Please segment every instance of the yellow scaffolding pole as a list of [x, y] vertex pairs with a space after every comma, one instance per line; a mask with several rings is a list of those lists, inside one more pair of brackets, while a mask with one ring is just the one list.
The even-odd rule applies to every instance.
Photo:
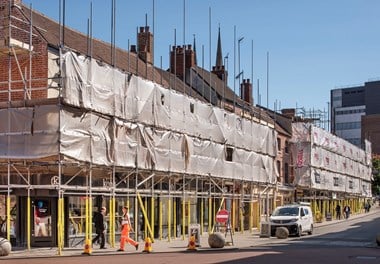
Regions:
[[159, 240], [162, 240], [163, 233], [162, 226], [162, 201], [160, 198], [159, 205]]
[[[148, 224], [149, 224], [149, 219], [147, 217], [144, 222], [144, 238], [148, 237], [147, 236], [147, 224]], [[147, 204], [148, 205], [147, 197], [144, 201], [144, 208], [148, 209], [146, 208], [148, 208]], [[147, 220], [148, 222], [148, 223], [147, 223]]]
[[154, 221], [155, 217], [154, 213], [155, 205], [154, 207], [155, 203], [155, 200], [153, 196], [151, 198], [151, 220], [152, 234], [153, 238], [154, 236]]
[[170, 243], [171, 239], [171, 199], [169, 196], [168, 201], [168, 225], [167, 229], [168, 231], [167, 230], [168, 234], [168, 240]]
[[250, 233], [254, 232], [252, 231], [253, 227], [253, 203], [251, 200], [249, 203], [249, 227]]
[[144, 204], [139, 193], [136, 193], [141, 209], [145, 220], [145, 222], [147, 226], [152, 242], [154, 242], [154, 239], [152, 229], [149, 222], [149, 219], [148, 219], [146, 211], [144, 207]]
[[242, 235], [244, 231], [244, 225], [243, 210], [243, 202], [241, 201], [242, 206], [239, 206], [240, 220], [240, 228]]
[[89, 201], [88, 196], [86, 196], [85, 201], [85, 225], [86, 223], [85, 228], [85, 239], [88, 240], [89, 240], [89, 211]]
[[29, 251], [31, 248], [31, 200], [29, 195], [27, 198], [27, 247]]
[[6, 223], [7, 227], [7, 240], [10, 241], [10, 234], [11, 220], [10, 199], [11, 201], [10, 195], [7, 195], [7, 222], [6, 220], [7, 224]]
[[109, 202], [109, 243], [113, 248], [115, 245], [115, 207], [115, 198], [113, 197], [112, 196]]
[[176, 238], [177, 236], [177, 227], [176, 229], [177, 224], [176, 220], [177, 212], [176, 199], [174, 199], [173, 202], [173, 237]]

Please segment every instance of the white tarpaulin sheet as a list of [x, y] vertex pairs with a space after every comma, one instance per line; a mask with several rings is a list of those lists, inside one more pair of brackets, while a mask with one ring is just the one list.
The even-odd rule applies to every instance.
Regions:
[[166, 130], [170, 130], [200, 138], [237, 147], [275, 157], [276, 153], [276, 134], [275, 130], [266, 126], [225, 111], [176, 92], [162, 87], [147, 80], [121, 72], [107, 65], [103, 65], [95, 60], [91, 60], [84, 56], [79, 56], [72, 52], [66, 52], [63, 57], [64, 61], [63, 66], [64, 85], [63, 99], [67, 104], [77, 107], [83, 107], [100, 113], [118, 117], [123, 120], [154, 126]]
[[368, 164], [368, 153], [344, 140], [335, 136], [320, 128], [318, 128], [306, 123], [293, 123], [292, 151], [296, 176], [296, 183], [301, 186], [324, 190], [340, 191], [358, 194], [363, 193], [363, 185], [359, 182], [365, 182], [370, 183], [372, 173], [371, 168]]
[[0, 158], [30, 159], [35, 158], [43, 158], [58, 154], [59, 144], [58, 145], [59, 133], [59, 110], [58, 106], [37, 106], [33, 107], [18, 108], [2, 109], [0, 111]]
[[[173, 91], [141, 78], [128, 74], [83, 56], [79, 56], [72, 52], [66, 52], [63, 57], [64, 61], [63, 69], [64, 83], [63, 101], [74, 108], [65, 107], [61, 113], [61, 153], [76, 159], [102, 165], [127, 166], [164, 171], [235, 178], [253, 181], [275, 183], [278, 173], [274, 168], [274, 158], [276, 154], [276, 133], [274, 129], [259, 123], [246, 119]], [[228, 159], [226, 151], [227, 147], [233, 150]]]

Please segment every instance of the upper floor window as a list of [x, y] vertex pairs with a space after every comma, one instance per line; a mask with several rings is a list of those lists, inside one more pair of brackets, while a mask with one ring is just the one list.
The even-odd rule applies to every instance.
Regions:
[[277, 145], [278, 151], [281, 151], [281, 139], [279, 138], [277, 138]]
[[284, 148], [285, 153], [289, 153], [289, 143], [286, 139], [285, 144], [285, 150]]
[[226, 147], [226, 150], [225, 155], [226, 161], [232, 161], [233, 159], [233, 150], [235, 150], [231, 147]]

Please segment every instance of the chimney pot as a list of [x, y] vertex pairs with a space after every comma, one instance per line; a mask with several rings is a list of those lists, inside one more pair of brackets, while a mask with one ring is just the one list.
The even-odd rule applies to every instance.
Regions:
[[149, 32], [149, 26], [145, 26], [145, 32]]
[[140, 33], [143, 33], [144, 31], [144, 27], [140, 27]]

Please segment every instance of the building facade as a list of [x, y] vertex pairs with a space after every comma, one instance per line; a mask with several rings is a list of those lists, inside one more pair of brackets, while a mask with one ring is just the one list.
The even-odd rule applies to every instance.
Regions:
[[363, 147], [364, 139], [371, 141], [374, 153], [379, 153], [380, 149], [377, 147], [380, 143], [376, 135], [380, 132], [376, 126], [370, 126], [366, 120], [375, 118], [380, 112], [380, 106], [378, 102], [380, 99], [380, 81], [370, 81], [362, 85], [355, 86], [331, 90], [331, 132], [340, 137], [359, 147]]

